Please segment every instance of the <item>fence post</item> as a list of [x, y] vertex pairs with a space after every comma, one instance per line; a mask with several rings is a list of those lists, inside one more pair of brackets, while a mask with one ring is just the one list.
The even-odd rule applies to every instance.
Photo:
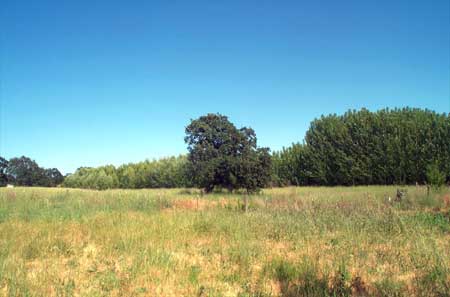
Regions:
[[245, 213], [247, 213], [248, 209], [248, 192], [244, 197], [244, 205]]

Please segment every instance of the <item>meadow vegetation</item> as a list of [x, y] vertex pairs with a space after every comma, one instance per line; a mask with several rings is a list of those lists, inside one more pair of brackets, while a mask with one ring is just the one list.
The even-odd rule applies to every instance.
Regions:
[[230, 296], [249, 297], [276, 296], [285, 297], [310, 296], [450, 296], [450, 189], [432, 190], [428, 196], [426, 187], [407, 186], [402, 198], [396, 198], [397, 188], [393, 186], [360, 186], [356, 187], [295, 187], [267, 189], [251, 197], [248, 212], [242, 212], [242, 193], [215, 192], [202, 196], [198, 190], [186, 189], [108, 190], [104, 191], [57, 188], [0, 188], [0, 296]]

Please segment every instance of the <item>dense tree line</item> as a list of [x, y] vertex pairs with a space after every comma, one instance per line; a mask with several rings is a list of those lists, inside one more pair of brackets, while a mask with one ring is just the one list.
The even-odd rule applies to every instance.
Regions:
[[115, 166], [110, 165], [93, 168], [87, 167], [82, 167], [76, 170], [76, 172], [67, 176], [64, 181], [63, 186], [77, 188], [101, 189], [122, 188], [158, 188], [191, 187], [192, 185], [188, 169], [188, 164], [186, 156], [164, 158], [157, 160], [126, 164], [116, 168]]
[[[62, 185], [68, 187], [99, 189], [122, 188], [199, 187], [209, 191], [215, 188], [235, 189], [242, 188], [253, 191], [268, 185], [276, 186], [295, 185], [331, 185], [405, 184], [424, 183], [433, 180], [437, 183], [450, 182], [450, 115], [437, 113], [429, 110], [405, 108], [401, 109], [384, 109], [373, 113], [365, 109], [357, 111], [351, 110], [342, 115], [334, 114], [320, 117], [312, 122], [307, 132], [303, 143], [296, 143], [270, 155], [268, 148], [257, 148], [255, 132], [250, 128], [237, 128], [224, 116], [217, 114], [209, 114], [192, 121], [186, 128], [186, 142], [188, 146], [188, 155], [127, 164], [117, 167], [111, 165], [94, 168], [82, 167], [72, 174], [67, 176]], [[4, 186], [8, 183], [23, 186], [54, 186], [62, 183], [63, 177], [56, 168], [46, 169], [39, 167], [36, 162], [26, 157], [14, 158], [7, 160], [0, 157], [0, 185]]]
[[273, 154], [273, 184], [278, 185], [346, 185], [387, 184], [410, 184], [427, 182], [427, 169], [431, 163], [435, 165], [448, 182], [450, 178], [450, 116], [446, 114], [440, 114], [427, 110], [405, 108], [403, 109], [384, 109], [377, 112], [371, 112], [365, 109], [358, 111], [349, 111], [340, 116], [334, 114], [315, 119], [306, 134], [304, 143], [298, 143]]
[[19, 158], [11, 158], [9, 161], [2, 157], [0, 157], [0, 186], [4, 186], [8, 184], [19, 186], [36, 186], [53, 187], [62, 183], [64, 178], [57, 168], [42, 168], [33, 160], [27, 157], [23, 156]]

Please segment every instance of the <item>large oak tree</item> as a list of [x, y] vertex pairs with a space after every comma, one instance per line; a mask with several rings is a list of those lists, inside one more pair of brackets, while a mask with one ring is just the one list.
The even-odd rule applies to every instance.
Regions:
[[241, 188], [245, 189], [249, 192], [253, 192], [265, 186], [270, 181], [271, 165], [271, 159], [268, 148], [258, 148], [256, 135], [253, 129], [245, 127], [238, 129], [229, 121], [227, 117], [219, 114], [208, 114], [190, 122], [186, 129], [186, 134], [185, 141], [188, 145], [189, 154], [188, 159], [190, 163], [194, 184], [203, 189], [207, 192], [211, 192], [215, 187], [225, 188], [231, 191], [237, 189]]

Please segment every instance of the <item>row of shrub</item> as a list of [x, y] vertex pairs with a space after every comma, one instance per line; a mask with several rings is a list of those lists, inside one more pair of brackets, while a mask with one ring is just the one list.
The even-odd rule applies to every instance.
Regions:
[[187, 160], [186, 156], [179, 156], [160, 159], [151, 161], [147, 160], [143, 162], [126, 164], [116, 168], [112, 165], [103, 166], [95, 168], [83, 167], [79, 168], [75, 173], [67, 176], [64, 181], [63, 186], [77, 188], [103, 189], [116, 188], [165, 188], [188, 187], [192, 187], [191, 179], [187, 167]]

